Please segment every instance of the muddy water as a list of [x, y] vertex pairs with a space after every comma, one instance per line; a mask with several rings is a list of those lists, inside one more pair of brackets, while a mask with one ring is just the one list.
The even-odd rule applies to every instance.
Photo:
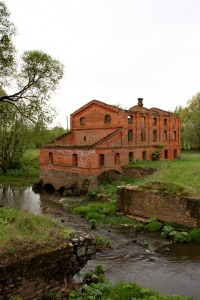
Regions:
[[134, 281], [143, 286], [156, 289], [166, 294], [180, 294], [194, 297], [200, 300], [200, 245], [196, 244], [181, 244], [173, 245], [168, 252], [167, 248], [163, 252], [147, 253], [147, 249], [142, 245], [145, 241], [154, 249], [161, 244], [162, 240], [158, 235], [137, 234], [129, 227], [124, 226], [120, 229], [112, 228], [107, 228], [98, 226], [95, 230], [91, 231], [89, 224], [82, 218], [68, 213], [63, 209], [63, 204], [59, 201], [64, 197], [55, 191], [55, 193], [44, 191], [37, 193], [33, 192], [32, 188], [20, 189], [0, 188], [0, 205], [12, 207], [18, 209], [24, 209], [43, 216], [48, 210], [52, 218], [59, 222], [64, 221], [62, 224], [74, 229], [90, 233], [104, 237], [104, 240], [111, 240], [112, 249], [106, 252], [98, 252], [95, 258], [88, 262], [86, 266], [76, 278], [76, 280], [80, 280], [83, 273], [94, 269], [96, 265], [102, 264], [106, 275], [112, 283], [120, 280], [127, 281]]

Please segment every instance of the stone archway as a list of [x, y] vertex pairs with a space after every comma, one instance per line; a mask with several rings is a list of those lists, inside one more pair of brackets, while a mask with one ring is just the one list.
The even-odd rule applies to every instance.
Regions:
[[121, 172], [120, 172], [117, 170], [107, 170], [102, 172], [97, 176], [97, 180], [99, 181], [108, 180], [113, 181], [117, 180], [121, 178]]

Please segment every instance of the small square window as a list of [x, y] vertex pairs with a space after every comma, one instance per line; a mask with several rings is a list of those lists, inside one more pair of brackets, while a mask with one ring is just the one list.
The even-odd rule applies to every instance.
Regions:
[[85, 117], [81, 117], [83, 118], [80, 118], [80, 125], [85, 125]]
[[111, 123], [111, 119], [110, 115], [106, 115], [104, 121], [104, 123], [108, 124]]

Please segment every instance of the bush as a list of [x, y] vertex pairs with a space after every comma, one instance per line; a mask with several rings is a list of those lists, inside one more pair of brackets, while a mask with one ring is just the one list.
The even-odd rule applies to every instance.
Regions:
[[193, 228], [195, 229], [192, 229], [190, 233], [191, 235], [192, 240], [197, 241], [195, 242], [200, 242], [200, 229], [197, 228]]
[[98, 236], [96, 236], [96, 246], [101, 246], [105, 244], [104, 239], [102, 237]]
[[148, 231], [152, 231], [152, 232], [160, 230], [162, 227], [162, 223], [158, 221], [153, 218], [152, 217], [152, 221], [148, 222], [150, 223], [144, 226], [146, 227], [143, 228], [150, 230]]
[[191, 239], [191, 237], [189, 233], [185, 232], [171, 231], [169, 235], [170, 236], [172, 236], [174, 240], [174, 242], [178, 242], [182, 243], [185, 242], [189, 242]]
[[101, 219], [101, 217], [99, 213], [95, 212], [90, 212], [87, 214], [87, 218], [86, 216], [87, 221], [93, 220], [97, 220], [96, 221]]

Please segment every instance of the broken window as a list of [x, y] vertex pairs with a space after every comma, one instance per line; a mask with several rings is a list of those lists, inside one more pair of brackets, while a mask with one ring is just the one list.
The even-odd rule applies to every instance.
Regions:
[[157, 131], [155, 129], [153, 132], [153, 142], [157, 142]]
[[164, 141], [167, 141], [167, 131], [164, 131], [163, 138]]
[[153, 125], [157, 125], [157, 118], [155, 116], [153, 119]]
[[163, 124], [166, 125], [167, 125], [167, 119], [165, 117]]
[[134, 158], [134, 156], [133, 152], [129, 152], [129, 159], [130, 163]]
[[146, 141], [146, 132], [144, 128], [141, 133], [141, 140], [142, 142]]
[[142, 116], [141, 119], [141, 123], [142, 127], [146, 126], [146, 117]]
[[105, 116], [104, 123], [107, 124], [111, 123], [111, 119], [110, 115], [106, 114], [108, 115]]
[[49, 164], [53, 164], [53, 153], [51, 152], [49, 152]]
[[168, 150], [164, 150], [164, 159], [168, 159]]
[[72, 157], [72, 165], [73, 167], [77, 167], [78, 165], [78, 158], [77, 154], [73, 154]]
[[120, 163], [120, 153], [116, 153], [115, 156], [115, 165], [119, 165]]
[[142, 154], [142, 160], [146, 160], [146, 151], [143, 151]]
[[81, 117], [83, 118], [80, 118], [80, 125], [85, 125], [85, 117]]
[[133, 124], [133, 117], [134, 116], [130, 115], [128, 117], [128, 124]]
[[105, 166], [104, 165], [104, 154], [99, 154], [99, 167]]
[[133, 141], [133, 130], [128, 130], [128, 142]]
[[176, 131], [173, 131], [173, 140], [176, 140]]

